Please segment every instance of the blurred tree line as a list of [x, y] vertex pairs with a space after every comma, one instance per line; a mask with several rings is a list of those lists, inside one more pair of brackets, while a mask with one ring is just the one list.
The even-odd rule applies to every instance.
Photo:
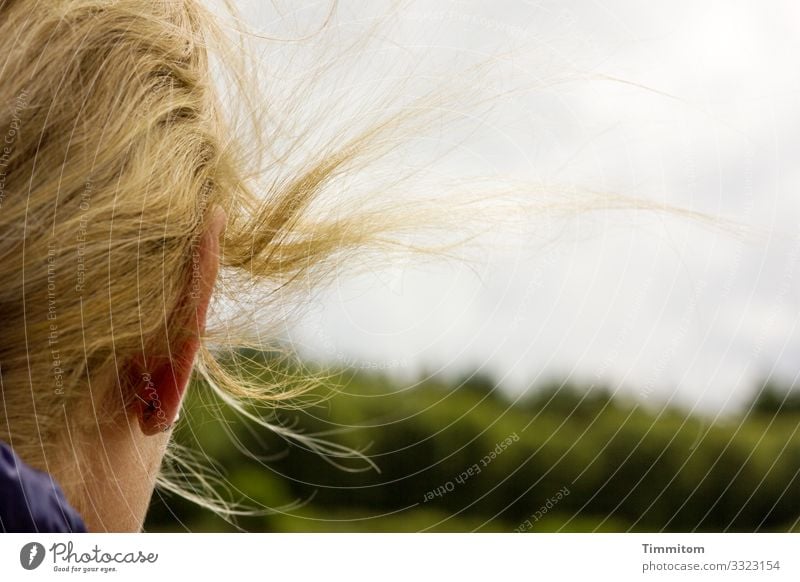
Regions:
[[[202, 464], [214, 464], [220, 494], [261, 511], [226, 519], [175, 496], [157, 492], [144, 529], [155, 531], [797, 531], [800, 512], [800, 392], [765, 381], [739, 416], [716, 421], [672, 407], [654, 409], [634, 400], [615, 395], [606, 387], [553, 382], [537, 386], [516, 400], [497, 388], [492, 378], [477, 373], [456, 381], [432, 378], [403, 384], [378, 371], [332, 370], [298, 409], [276, 410], [272, 424], [340, 446], [363, 451], [364, 457], [321, 455], [310, 446], [264, 428], [225, 407], [201, 381], [191, 387], [176, 437], [178, 443], [200, 451]], [[308, 365], [267, 352], [240, 352], [230, 359], [230, 367], [270, 382], [307, 377]]]

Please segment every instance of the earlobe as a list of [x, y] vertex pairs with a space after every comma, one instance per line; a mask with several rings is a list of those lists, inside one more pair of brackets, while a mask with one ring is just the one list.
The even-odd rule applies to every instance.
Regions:
[[173, 425], [175, 421], [169, 422], [158, 398], [147, 400], [138, 394], [137, 395], [139, 411], [138, 416], [142, 433], [148, 436], [152, 436], [159, 433], [168, 432]]
[[195, 355], [197, 351], [198, 342], [190, 340], [173, 355], [173, 360], [168, 359], [155, 366], [152, 373], [141, 373], [141, 385], [136, 394], [137, 417], [143, 434], [150, 436], [169, 431], [177, 420], [182, 400], [191, 375]]

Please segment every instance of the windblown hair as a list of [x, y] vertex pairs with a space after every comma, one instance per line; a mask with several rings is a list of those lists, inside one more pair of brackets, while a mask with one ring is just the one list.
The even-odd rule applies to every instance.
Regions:
[[[126, 381], [132, 360], [147, 353], [165, 353], [178, 321], [186, 321], [182, 300], [193, 280], [193, 254], [212, 207], [221, 206], [229, 217], [223, 237], [219, 291], [234, 294], [260, 281], [275, 291], [325, 274], [333, 256], [378, 240], [388, 226], [379, 215], [344, 212], [331, 219], [311, 218], [311, 204], [360, 157], [369, 157], [391, 142], [380, 136], [396, 119], [389, 120], [333, 147], [322, 147], [315, 158], [272, 181], [268, 191], [253, 191], [251, 177], [261, 169], [269, 136], [253, 131], [237, 141], [233, 124], [224, 113], [210, 57], [213, 47], [223, 64], [237, 62], [213, 15], [194, 0], [6, 0], [0, 4], [0, 52], [4, 55], [0, 75], [0, 308], [4, 328], [0, 340], [1, 436], [24, 458], [44, 459], [45, 471], [55, 462], [78, 466], [82, 455], [95, 454], [80, 446], [85, 436], [120, 418], [138, 388]], [[196, 368], [225, 401], [235, 406], [284, 399], [302, 389], [267, 389], [219, 364], [211, 348], [213, 329], [204, 337]], [[217, 338], [236, 345], [247, 343], [247, 334], [226, 328]], [[241, 81], [242, 70], [226, 77], [230, 87]]]

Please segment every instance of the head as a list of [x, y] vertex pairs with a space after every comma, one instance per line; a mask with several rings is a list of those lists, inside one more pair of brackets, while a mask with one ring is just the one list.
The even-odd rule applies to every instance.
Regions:
[[0, 311], [4, 322], [0, 348], [2, 392], [0, 434], [27, 462], [54, 475], [92, 530], [139, 530], [166, 447], [204, 337], [206, 317], [218, 273], [225, 226], [237, 186], [209, 78], [200, 10], [191, 2], [57, 0], [52, 2], [5, 1], [0, 8], [0, 32], [5, 56], [0, 93], [0, 124], [3, 136], [0, 164]]

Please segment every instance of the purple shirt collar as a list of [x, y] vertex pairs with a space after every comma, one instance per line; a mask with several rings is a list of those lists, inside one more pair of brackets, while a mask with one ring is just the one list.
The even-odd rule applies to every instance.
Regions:
[[32, 468], [21, 460], [6, 443], [0, 441], [0, 532], [26, 532], [41, 533], [64, 532], [86, 532], [86, 526], [78, 513], [67, 501], [60, 487], [50, 475]]

